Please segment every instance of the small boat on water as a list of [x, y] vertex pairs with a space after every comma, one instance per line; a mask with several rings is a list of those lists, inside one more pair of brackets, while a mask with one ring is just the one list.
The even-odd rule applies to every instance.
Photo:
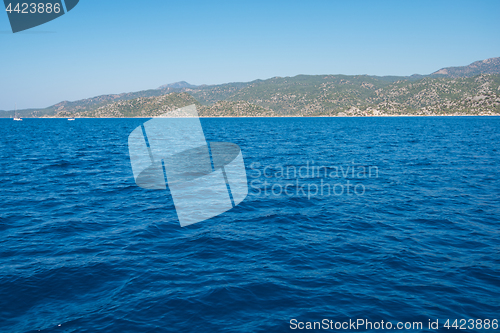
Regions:
[[15, 112], [14, 121], [22, 121], [22, 118], [19, 117], [17, 113], [17, 103], [15, 107]]
[[76, 119], [74, 118], [68, 118], [68, 121], [74, 121]]

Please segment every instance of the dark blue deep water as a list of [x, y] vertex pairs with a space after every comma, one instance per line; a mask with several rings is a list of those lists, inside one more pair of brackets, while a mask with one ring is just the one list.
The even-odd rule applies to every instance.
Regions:
[[[290, 320], [301, 322], [328, 320], [335, 322], [357, 320], [425, 323], [421, 331], [436, 332], [427, 328], [428, 322], [439, 320], [440, 332], [457, 331], [443, 328], [446, 319], [500, 319], [500, 117], [405, 117], [397, 118], [355, 118], [201, 119], [207, 140], [238, 143], [243, 153], [250, 187], [248, 197], [234, 209], [209, 220], [181, 229], [169, 191], [144, 190], [135, 184], [128, 156], [127, 137], [144, 119], [25, 119], [22, 123], [6, 119], [0, 121], [0, 332], [292, 332]], [[302, 168], [302, 176], [278, 172]], [[328, 196], [326, 183], [337, 192]]]

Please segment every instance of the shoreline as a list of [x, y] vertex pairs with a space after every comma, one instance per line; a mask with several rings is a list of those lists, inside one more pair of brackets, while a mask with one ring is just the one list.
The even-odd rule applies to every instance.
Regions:
[[[405, 117], [496, 117], [500, 116], [500, 114], [487, 114], [485, 115], [378, 115], [356, 116], [350, 116], [346, 115], [340, 116], [286, 116], [287, 115], [281, 116], [199, 116], [198, 118], [210, 118], [214, 119], [219, 118], [382, 118]], [[142, 119], [165, 118], [170, 118], [168, 117], [160, 117], [157, 116], [153, 117], [76, 117], [73, 119]], [[21, 119], [70, 119], [67, 117], [21, 117]], [[0, 119], [14, 119], [5, 117]]]

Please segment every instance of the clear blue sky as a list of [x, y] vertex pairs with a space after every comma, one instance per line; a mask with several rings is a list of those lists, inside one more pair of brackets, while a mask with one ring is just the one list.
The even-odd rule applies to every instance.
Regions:
[[394, 75], [428, 74], [443, 67], [465, 65], [477, 60], [500, 56], [500, 1], [337, 1], [333, 0], [317, 1], [246, 1], [242, 0], [220, 1], [121, 0], [115, 1], [82, 0], [71, 12], [53, 21], [25, 32], [12, 34], [6, 12], [0, 13], [0, 110], [12, 110], [16, 101], [19, 108], [46, 107], [64, 100], [75, 100], [105, 94], [143, 90], [182, 80], [195, 84], [214, 84], [302, 74], [349, 74]]

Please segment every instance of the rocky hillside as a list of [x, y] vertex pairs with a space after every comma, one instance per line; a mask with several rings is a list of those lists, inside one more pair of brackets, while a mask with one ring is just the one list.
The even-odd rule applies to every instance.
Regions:
[[459, 114], [500, 114], [500, 75], [481, 75], [471, 78], [434, 78], [428, 77], [418, 80], [412, 80], [408, 79], [391, 82], [368, 76], [299, 76], [292, 78], [276, 78], [252, 84], [240, 90], [227, 99], [232, 100], [242, 100], [274, 111], [279, 115], [389, 115], [407, 114], [424, 115]]
[[375, 91], [375, 96], [366, 100], [368, 103], [360, 103], [338, 113], [326, 111], [325, 114], [369, 116], [367, 115], [500, 115], [500, 75], [487, 75], [484, 74], [471, 78], [444, 79], [428, 78], [415, 82], [402, 81], [391, 84], [384, 88]]
[[[43, 110], [22, 110], [17, 113], [24, 117], [54, 116], [59, 117], [150, 117], [159, 115], [175, 108], [191, 104], [197, 104], [201, 116], [279, 116], [356, 115], [360, 116], [381, 115], [481, 115], [500, 114], [500, 58], [493, 58], [477, 62], [468, 66], [446, 68], [427, 76], [415, 75], [408, 77], [379, 77], [363, 75], [352, 76], [344, 75], [300, 75], [293, 77], [276, 77], [265, 80], [257, 80], [250, 82], [195, 86], [182, 82], [163, 86], [159, 89], [116, 95], [106, 95], [74, 102], [63, 102]], [[0, 112], [0, 117], [14, 116], [12, 112]]]
[[94, 110], [72, 113], [65, 111], [61, 111], [56, 114], [55, 117], [84, 117], [107, 118], [136, 117], [154, 117], [187, 105], [195, 104], [200, 105], [193, 97], [186, 93], [173, 93], [156, 97], [142, 97], [130, 100], [116, 102], [102, 106]]
[[291, 78], [275, 78], [268, 80], [255, 82], [232, 93], [226, 90], [228, 100], [218, 101], [205, 105], [186, 92], [182, 93], [172, 93], [155, 97], [142, 97], [130, 100], [116, 102], [86, 111], [73, 113], [65, 111], [58, 112], [55, 117], [153, 117], [189, 104], [196, 104], [200, 115], [213, 117], [222, 116], [316, 116], [320, 115], [337, 116], [416, 115], [485, 115], [500, 114], [500, 75], [490, 75], [484, 74], [470, 78], [438, 78], [428, 77], [418, 80], [404, 80], [392, 81], [366, 76], [299, 76]]
[[[22, 117], [35, 117], [54, 116], [59, 113], [73, 114], [91, 111], [103, 106], [119, 101], [124, 101], [144, 97], [160, 96], [168, 93], [172, 90], [177, 90], [169, 88], [164, 89], [153, 89], [136, 92], [117, 94], [109, 94], [81, 100], [69, 102], [70, 101], [64, 101], [47, 108], [39, 109], [34, 109], [18, 110], [17, 113]], [[0, 117], [13, 117], [15, 112], [11, 110], [12, 111], [4, 111], [0, 113]]]
[[209, 117], [222, 117], [220, 116], [237, 117], [274, 116], [276, 115], [273, 111], [266, 109], [260, 106], [243, 101], [238, 101], [234, 102], [228, 101], [219, 101], [209, 106], [205, 105], [199, 106], [198, 111], [200, 116]]
[[64, 111], [58, 113], [53, 117], [81, 117], [104, 118], [141, 117], [155, 117], [174, 110], [181, 107], [193, 104], [197, 105], [197, 109], [200, 116], [209, 117], [220, 117], [224, 116], [235, 117], [266, 116], [275, 116], [274, 112], [244, 101], [233, 102], [227, 101], [220, 101], [210, 105], [202, 105], [190, 95], [186, 93], [173, 93], [157, 97], [139, 98], [126, 101], [121, 101], [106, 105], [90, 111], [83, 112], [71, 113]]
[[475, 76], [481, 74], [500, 74], [500, 57], [496, 57], [480, 61], [477, 61], [467, 66], [453, 67], [444, 68], [437, 71], [430, 75], [437, 75], [455, 78], [462, 77], [470, 77]]

